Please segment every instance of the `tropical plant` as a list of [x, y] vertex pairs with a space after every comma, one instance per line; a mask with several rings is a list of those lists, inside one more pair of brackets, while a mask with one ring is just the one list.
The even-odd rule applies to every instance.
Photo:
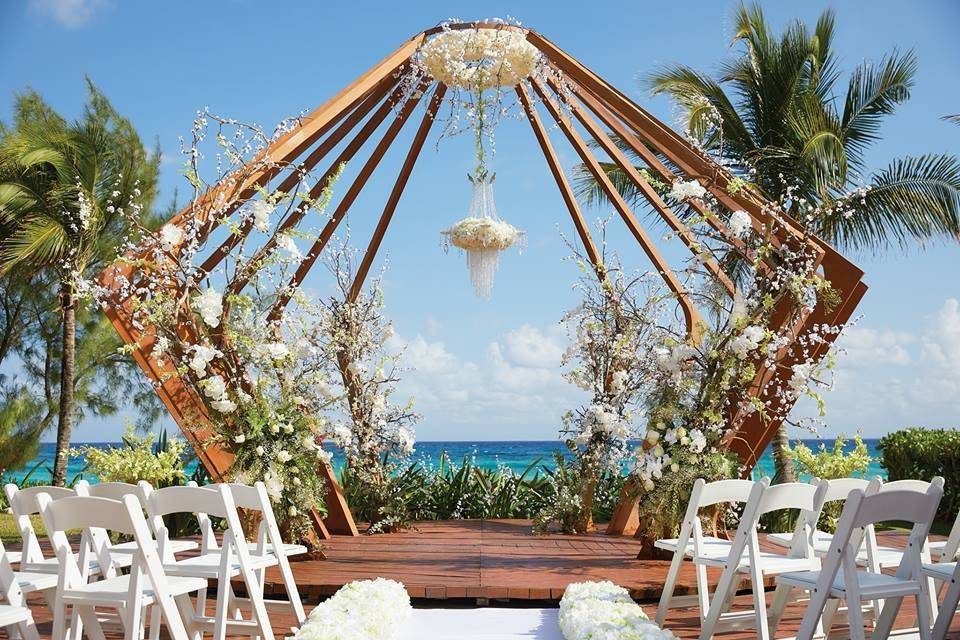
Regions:
[[[735, 59], [724, 63], [718, 80], [683, 64], [669, 65], [649, 76], [651, 93], [670, 95], [681, 109], [688, 134], [729, 169], [771, 200], [782, 202], [789, 213], [826, 241], [844, 248], [874, 250], [957, 237], [960, 227], [960, 160], [953, 156], [932, 154], [894, 159], [883, 169], [872, 174], [867, 165], [867, 149], [879, 139], [881, 123], [909, 98], [919, 67], [914, 53], [893, 51], [876, 63], [866, 62], [856, 66], [844, 88], [834, 49], [835, 20], [833, 11], [823, 11], [813, 29], [797, 19], [779, 35], [770, 28], [759, 5], [739, 5], [734, 22]], [[785, 425], [774, 440], [778, 480], [789, 481], [796, 476], [784, 453], [789, 443]], [[625, 197], [636, 205], [646, 203], [641, 191], [612, 164], [606, 170]], [[581, 170], [577, 186], [580, 196], [593, 203], [604, 198], [603, 191], [588, 172]]]
[[89, 446], [71, 450], [69, 455], [82, 457], [86, 463], [86, 469], [103, 482], [123, 482], [133, 484], [143, 480], [156, 487], [168, 486], [172, 484], [180, 484], [184, 477], [183, 460], [186, 444], [178, 439], [167, 439], [165, 431], [161, 434], [159, 443], [153, 434], [137, 436], [132, 425], [128, 425], [126, 432], [122, 439], [122, 446], [117, 447], [101, 448]]
[[930, 480], [937, 475], [945, 479], [944, 495], [938, 508], [938, 518], [950, 522], [960, 509], [960, 430], [953, 428], [943, 429], [907, 428], [887, 434], [880, 440], [878, 447], [882, 454], [882, 464], [887, 471], [889, 480], [914, 479]]
[[0, 150], [0, 224], [6, 229], [0, 244], [0, 276], [16, 268], [49, 270], [54, 274], [58, 309], [61, 315], [57, 445], [53, 482], [62, 486], [66, 478], [67, 452], [74, 422], [74, 387], [78, 305], [84, 292], [78, 287], [82, 278], [114, 255], [126, 225], [123, 207], [141, 208], [153, 200], [160, 155], [147, 152], [129, 121], [119, 116], [102, 94], [88, 81], [90, 97], [82, 119], [70, 124], [45, 104], [38, 94], [31, 92], [17, 98], [13, 127], [5, 131]]

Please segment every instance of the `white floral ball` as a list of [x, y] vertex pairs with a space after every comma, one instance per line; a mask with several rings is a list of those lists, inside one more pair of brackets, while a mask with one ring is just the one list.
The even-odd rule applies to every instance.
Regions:
[[434, 79], [447, 85], [467, 89], [486, 89], [499, 86], [506, 88], [514, 87], [533, 73], [541, 58], [540, 52], [526, 40], [524, 34], [516, 31], [495, 29], [462, 29], [445, 31], [430, 39], [421, 49], [420, 53], [423, 64]]

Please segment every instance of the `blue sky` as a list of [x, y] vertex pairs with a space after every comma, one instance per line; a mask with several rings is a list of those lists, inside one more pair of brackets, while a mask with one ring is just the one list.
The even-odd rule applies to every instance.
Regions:
[[[233, 1], [144, 3], [113, 0], [33, 0], [0, 4], [5, 37], [0, 42], [0, 119], [9, 117], [12, 93], [32, 86], [64, 115], [78, 115], [85, 97], [84, 73], [90, 75], [150, 144], [157, 139], [163, 151], [162, 204], [186, 185], [178, 174], [178, 136], [188, 133], [196, 110], [205, 106], [217, 113], [269, 127], [286, 115], [313, 109], [415, 33], [447, 18], [512, 17], [541, 32], [670, 124], [676, 116], [667, 98], [649, 98], [639, 78], [662, 64], [681, 62], [712, 72], [727, 54], [734, 2], [465, 2], [314, 3]], [[529, 248], [504, 257], [491, 301], [473, 298], [462, 257], [441, 251], [438, 232], [465, 214], [470, 196], [465, 176], [473, 161], [467, 142], [456, 139], [429, 146], [417, 165], [383, 247], [391, 260], [386, 282], [387, 305], [413, 368], [402, 391], [413, 394], [424, 417], [417, 434], [421, 440], [546, 439], [555, 438], [560, 414], [580, 397], [559, 379], [558, 362], [566, 340], [557, 320], [575, 302], [569, 288], [576, 276], [558, 232], [573, 230], [526, 123], [505, 122], [497, 132], [497, 204], [502, 216], [528, 231]], [[909, 425], [956, 426], [960, 407], [960, 286], [956, 277], [960, 247], [955, 242], [882, 255], [850, 255], [865, 271], [870, 290], [858, 311], [864, 317], [848, 336], [835, 390], [827, 400], [831, 433], [861, 430], [871, 436]], [[762, 3], [776, 26], [795, 16], [811, 22], [824, 7], [837, 9], [837, 47], [844, 70], [896, 48], [916, 50], [921, 68], [912, 100], [890, 119], [868, 157], [878, 169], [894, 156], [932, 152], [960, 153], [960, 128], [938, 118], [960, 111], [960, 88], [955, 81], [960, 59], [955, 30], [960, 21], [960, 5], [946, 0], [914, 4], [883, 0], [872, 2]], [[410, 138], [402, 136], [350, 214], [354, 236], [364, 245]], [[113, 440], [122, 430], [122, 418], [81, 424], [77, 440]], [[647, 268], [639, 249], [621, 241], [625, 231], [620, 227], [613, 243], [628, 266]], [[554, 134], [565, 167], [574, 166], [573, 152]], [[307, 285], [323, 287], [321, 270]]]

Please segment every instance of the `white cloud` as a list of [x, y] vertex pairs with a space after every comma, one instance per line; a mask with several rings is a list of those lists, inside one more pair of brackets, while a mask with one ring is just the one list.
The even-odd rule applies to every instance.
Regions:
[[56, 21], [62, 26], [69, 28], [78, 28], [88, 23], [96, 13], [107, 5], [107, 0], [29, 0], [31, 9]]
[[845, 331], [839, 343], [846, 353], [843, 359], [847, 364], [857, 366], [867, 366], [885, 364], [907, 365], [912, 361], [907, 347], [916, 342], [915, 336], [906, 332], [882, 331], [854, 326]]
[[563, 380], [560, 367], [564, 336], [556, 327], [542, 329], [524, 325], [491, 341], [476, 361], [459, 357], [449, 351], [442, 341], [430, 341], [420, 334], [408, 341], [396, 336], [392, 340], [391, 348], [404, 349], [403, 364], [412, 369], [405, 373], [398, 389], [399, 398], [409, 394], [415, 398], [416, 408], [424, 417], [418, 429], [418, 437], [428, 440], [447, 439], [531, 439], [556, 437], [560, 424], [560, 415], [584, 401], [584, 393]]

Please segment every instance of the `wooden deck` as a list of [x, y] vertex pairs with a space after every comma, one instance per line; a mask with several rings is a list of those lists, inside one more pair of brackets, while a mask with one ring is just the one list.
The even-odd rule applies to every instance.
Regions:
[[[312, 605], [350, 581], [384, 576], [404, 582], [417, 607], [474, 608], [479, 601], [490, 606], [553, 608], [568, 583], [585, 580], [611, 580], [629, 589], [652, 619], [668, 565], [666, 561], [636, 560], [639, 543], [631, 538], [605, 536], [601, 533], [579, 536], [552, 535], [531, 536], [529, 521], [452, 521], [419, 523], [417, 529], [400, 533], [354, 537], [334, 537], [324, 550], [328, 559], [293, 562], [293, 567], [302, 598]], [[699, 616], [696, 608], [679, 608], [671, 611], [665, 625], [680, 638], [696, 638], [699, 634]], [[776, 637], [785, 638], [795, 634], [805, 605], [795, 604], [788, 608]], [[30, 600], [43, 638], [51, 637], [50, 613], [37, 597]], [[270, 613], [277, 638], [289, 635], [293, 619], [288, 613]], [[915, 617], [913, 601], [906, 601], [895, 627], [904, 628], [913, 626]], [[694, 578], [690, 564], [685, 563], [677, 594], [693, 593]], [[752, 630], [720, 634], [719, 639], [744, 640], [756, 637]], [[905, 535], [880, 533], [881, 543], [902, 546]], [[744, 594], [735, 599], [735, 608], [752, 609], [752, 596]], [[950, 638], [960, 640], [960, 618], [955, 618]], [[268, 583], [279, 576], [268, 572]], [[108, 635], [110, 640], [120, 636]]]

